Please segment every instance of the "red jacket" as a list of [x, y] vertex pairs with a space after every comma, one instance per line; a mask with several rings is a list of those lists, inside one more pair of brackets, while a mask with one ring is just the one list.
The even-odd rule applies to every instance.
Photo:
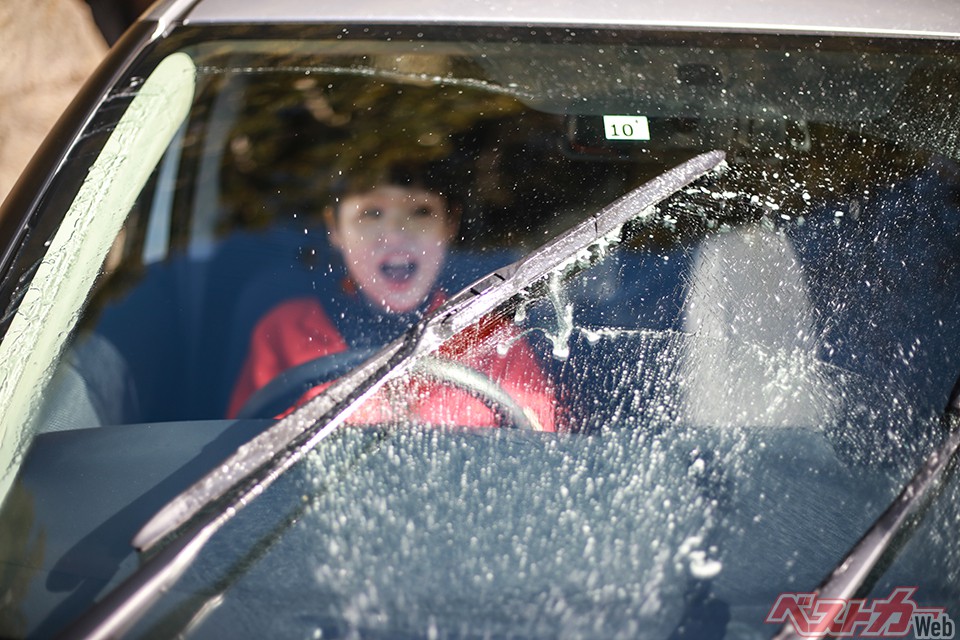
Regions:
[[[228, 417], [235, 416], [248, 398], [282, 371], [319, 357], [347, 350], [348, 346], [316, 298], [305, 297], [289, 300], [275, 307], [258, 322], [252, 334], [249, 352], [229, 404]], [[476, 369], [495, 381], [548, 431], [556, 431], [554, 389], [533, 350], [509, 321], [502, 319], [482, 322], [462, 332], [443, 346], [438, 354]], [[402, 386], [387, 385], [351, 415], [351, 422], [364, 424], [388, 421], [400, 402], [403, 406], [402, 413], [416, 416], [420, 421], [440, 426], [497, 426], [497, 418], [487, 406], [461, 389], [417, 380], [415, 377]], [[301, 403], [321, 392], [329, 383], [312, 390], [301, 399]], [[504, 355], [497, 354], [497, 345], [510, 345]]]

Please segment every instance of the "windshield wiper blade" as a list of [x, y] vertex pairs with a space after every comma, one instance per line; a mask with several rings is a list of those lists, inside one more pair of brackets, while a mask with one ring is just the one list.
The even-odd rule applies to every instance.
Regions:
[[[181, 531], [165, 548], [145, 560], [133, 575], [88, 612], [68, 633], [80, 637], [106, 637], [123, 633], [181, 576], [210, 537], [294, 464], [343, 424], [350, 412], [379, 389], [386, 381], [403, 373], [420, 356], [431, 353], [447, 340], [546, 275], [562, 267], [588, 247], [613, 235], [624, 224], [720, 165], [725, 157], [722, 151], [712, 151], [695, 157], [667, 171], [589, 217], [520, 260], [481, 279], [453, 297], [399, 339], [385, 347], [364, 364], [336, 381], [322, 394], [248, 442], [207, 475], [167, 504], [144, 525], [133, 541], [134, 546], [144, 553]], [[589, 267], [589, 260], [578, 260], [569, 267], [574, 270]]]
[[[327, 392], [241, 447], [224, 463], [164, 507], [138, 533], [132, 544], [140, 550], [147, 550], [209, 504], [214, 502], [293, 442], [296, 434], [310, 429], [308, 423], [324, 422], [325, 428], [340, 425], [348, 410], [357, 405], [378, 389], [390, 374], [397, 375], [412, 358], [432, 352], [448, 339], [594, 243], [614, 232], [625, 223], [718, 166], [725, 159], [722, 151], [713, 151], [698, 156], [664, 173], [616, 201], [513, 264], [487, 275], [451, 298], [443, 305], [399, 339], [376, 354], [362, 366], [337, 381]], [[264, 473], [258, 484], [268, 481], [270, 474]]]
[[[900, 549], [904, 540], [904, 533], [917, 525], [944, 485], [949, 474], [955, 466], [960, 450], [960, 380], [957, 381], [943, 421], [947, 427], [947, 435], [943, 443], [929, 455], [915, 475], [909, 480], [896, 497], [813, 593], [819, 599], [841, 599], [845, 601], [865, 596], [878, 572]], [[778, 632], [774, 640], [798, 640], [805, 637], [788, 621]]]

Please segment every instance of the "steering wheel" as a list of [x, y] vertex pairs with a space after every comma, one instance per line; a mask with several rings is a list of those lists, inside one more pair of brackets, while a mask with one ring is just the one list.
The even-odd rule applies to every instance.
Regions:
[[[237, 414], [237, 419], [271, 418], [294, 406], [299, 398], [312, 388], [340, 377], [373, 356], [378, 349], [372, 348], [362, 348], [326, 355], [285, 370], [251, 396]], [[506, 426], [523, 430], [541, 430], [533, 423], [537, 420], [532, 414], [525, 411], [500, 385], [484, 374], [467, 365], [437, 356], [424, 356], [419, 359], [411, 369], [412, 373], [428, 380], [462, 390], [482, 402], [498, 417], [501, 427]]]

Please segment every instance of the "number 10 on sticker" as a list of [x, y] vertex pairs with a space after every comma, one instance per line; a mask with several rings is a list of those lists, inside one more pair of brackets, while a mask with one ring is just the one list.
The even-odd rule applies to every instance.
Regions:
[[649, 126], [647, 117], [643, 116], [627, 115], [603, 115], [605, 133], [605, 137], [610, 140], [650, 140]]

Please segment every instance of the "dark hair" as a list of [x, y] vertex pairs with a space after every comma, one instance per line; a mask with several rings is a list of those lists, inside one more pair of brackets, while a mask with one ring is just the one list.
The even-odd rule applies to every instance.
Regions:
[[462, 190], [455, 161], [451, 158], [444, 159], [424, 162], [416, 160], [395, 162], [387, 165], [364, 167], [336, 177], [332, 180], [329, 191], [329, 202], [336, 218], [339, 214], [339, 204], [346, 196], [369, 192], [376, 187], [385, 185], [418, 188], [441, 195], [446, 199], [448, 213], [456, 201], [455, 195]]

